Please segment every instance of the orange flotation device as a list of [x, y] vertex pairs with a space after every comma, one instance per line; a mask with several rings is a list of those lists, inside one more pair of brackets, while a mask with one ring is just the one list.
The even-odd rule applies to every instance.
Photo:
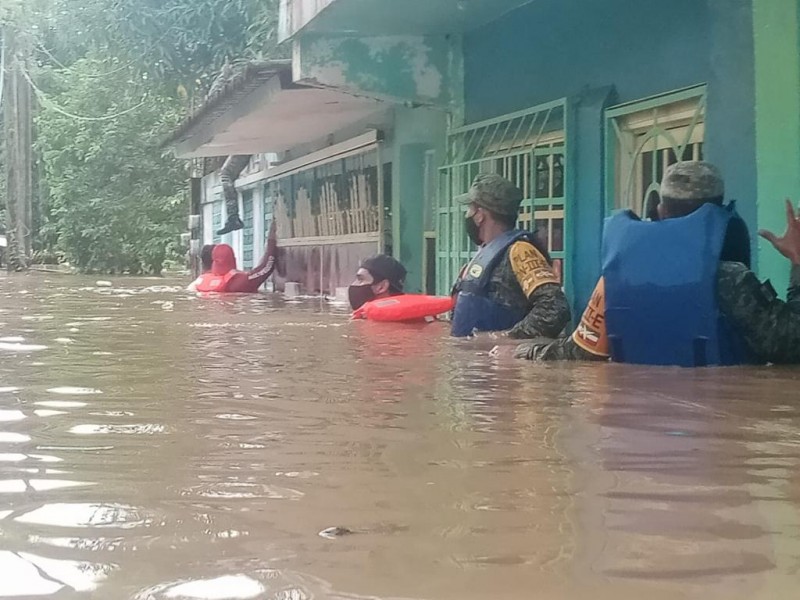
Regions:
[[236, 264], [235, 255], [232, 247], [227, 244], [217, 244], [212, 251], [212, 267], [211, 271], [203, 274], [195, 281], [195, 287], [196, 291], [206, 293], [223, 293], [227, 291], [227, 285], [236, 273]]
[[209, 293], [224, 293], [231, 278], [237, 273], [234, 269], [223, 275], [216, 275], [211, 272], [202, 274], [194, 283], [195, 289], [198, 292]]
[[413, 321], [435, 316], [452, 310], [454, 306], [454, 301], [452, 297], [444, 297], [415, 294], [405, 294], [373, 300], [366, 303], [352, 314], [354, 319], [365, 319], [374, 321], [391, 322]]

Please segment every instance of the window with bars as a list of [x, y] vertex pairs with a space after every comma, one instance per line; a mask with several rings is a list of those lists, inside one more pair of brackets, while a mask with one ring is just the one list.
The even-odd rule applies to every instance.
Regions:
[[263, 217], [263, 226], [264, 237], [263, 244], [265, 246], [273, 218], [273, 200], [269, 192], [269, 186], [265, 183], [263, 190], [262, 199], [263, 197], [263, 209], [262, 213]]
[[219, 244], [221, 241], [221, 237], [216, 232], [223, 227], [223, 202], [221, 198], [221, 191], [217, 194], [215, 194], [215, 199], [213, 203], [212, 219], [213, 241], [214, 244]]
[[242, 257], [243, 267], [250, 270], [253, 266], [254, 254], [254, 218], [253, 195], [252, 190], [246, 190], [242, 192], [242, 220], [244, 225], [242, 233], [243, 256]]
[[447, 165], [440, 170], [440, 182], [438, 198], [436, 239], [437, 251], [437, 292], [446, 293], [464, 264], [470, 259], [474, 251], [464, 231], [464, 207], [458, 201], [468, 190], [474, 177], [480, 173], [494, 172], [506, 177], [522, 190], [524, 199], [520, 208], [519, 226], [536, 232], [547, 246], [561, 271], [565, 252], [565, 221], [567, 200], [565, 186], [566, 169], [565, 100], [561, 100], [455, 130], [449, 134]]
[[706, 94], [702, 86], [612, 108], [606, 111], [607, 137], [609, 145], [606, 187], [609, 209], [629, 209], [643, 217], [653, 217], [659, 200], [660, 185], [665, 169], [679, 160], [702, 160], [704, 152]]

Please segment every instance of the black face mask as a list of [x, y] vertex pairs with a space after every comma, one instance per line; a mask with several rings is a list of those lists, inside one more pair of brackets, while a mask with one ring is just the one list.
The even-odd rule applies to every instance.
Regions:
[[479, 236], [479, 227], [472, 217], [465, 217], [465, 228], [468, 236], [471, 241], [477, 246], [481, 246], [482, 242]]
[[366, 303], [374, 299], [375, 295], [371, 285], [351, 285], [348, 289], [348, 294], [350, 305], [353, 310], [357, 310]]

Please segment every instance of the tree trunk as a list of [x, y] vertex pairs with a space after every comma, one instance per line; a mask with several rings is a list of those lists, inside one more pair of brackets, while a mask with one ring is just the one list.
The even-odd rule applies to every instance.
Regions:
[[32, 250], [32, 112], [32, 91], [22, 71], [27, 67], [25, 54], [16, 42], [16, 34], [9, 28], [4, 32], [6, 51], [5, 74], [3, 96], [4, 107], [7, 222], [8, 253], [7, 258], [8, 269], [15, 271], [27, 270], [30, 266]]

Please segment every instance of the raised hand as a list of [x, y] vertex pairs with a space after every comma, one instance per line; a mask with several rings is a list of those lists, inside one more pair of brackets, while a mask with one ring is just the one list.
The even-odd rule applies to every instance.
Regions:
[[270, 227], [268, 234], [268, 251], [270, 255], [275, 256], [276, 252], [275, 252], [278, 246], [278, 242], [276, 226], [276, 220], [272, 219]]
[[800, 216], [796, 215], [791, 202], [787, 197], [786, 203], [787, 229], [781, 237], [772, 232], [767, 230], [760, 230], [759, 235], [770, 242], [779, 252], [790, 260], [795, 265], [800, 265]]

